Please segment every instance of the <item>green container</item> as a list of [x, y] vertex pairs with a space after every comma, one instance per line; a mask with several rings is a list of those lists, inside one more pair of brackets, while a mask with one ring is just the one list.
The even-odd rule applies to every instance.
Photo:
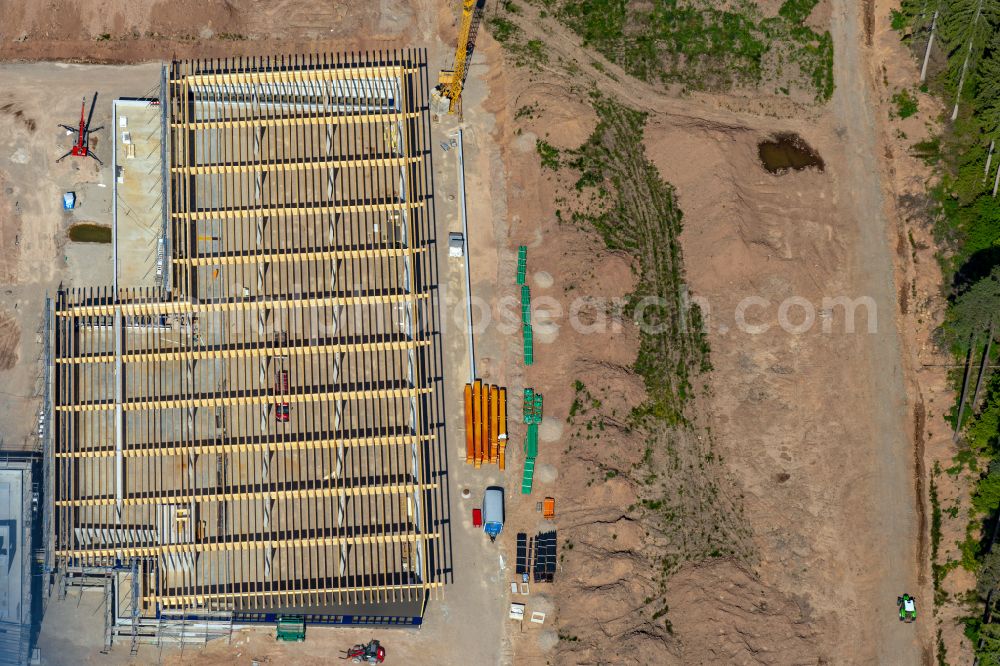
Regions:
[[276, 640], [290, 642], [301, 642], [305, 640], [305, 624], [303, 616], [286, 616], [278, 618], [276, 630]]

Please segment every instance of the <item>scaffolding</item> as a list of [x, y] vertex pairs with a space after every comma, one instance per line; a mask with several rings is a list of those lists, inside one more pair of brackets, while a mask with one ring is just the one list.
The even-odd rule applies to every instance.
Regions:
[[426, 599], [443, 584], [428, 565], [428, 547], [441, 536], [427, 521], [424, 497], [438, 488], [425, 451], [436, 435], [424, 419], [434, 388], [422, 372], [436, 339], [421, 328], [433, 286], [422, 263], [430, 232], [425, 53], [413, 50], [360, 54], [172, 62], [163, 79], [169, 167], [169, 288], [61, 289], [55, 299], [54, 399], [55, 555], [65, 565], [129, 568], [127, 615], [133, 648], [140, 637], [139, 624], [181, 613], [180, 626], [220, 613], [253, 618], [290, 610], [318, 616], [335, 614], [421, 617]]

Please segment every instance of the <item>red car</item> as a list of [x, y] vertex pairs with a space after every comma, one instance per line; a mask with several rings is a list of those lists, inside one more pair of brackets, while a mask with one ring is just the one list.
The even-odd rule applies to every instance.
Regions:
[[[275, 379], [275, 393], [282, 395], [288, 395], [288, 370], [281, 370], [277, 372]], [[275, 402], [275, 417], [277, 422], [285, 422], [289, 421], [289, 404], [285, 399], [280, 399]]]

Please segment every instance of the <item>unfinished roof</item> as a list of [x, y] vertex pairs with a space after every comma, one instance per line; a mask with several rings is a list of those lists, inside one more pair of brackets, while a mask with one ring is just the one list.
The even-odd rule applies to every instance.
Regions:
[[143, 608], [255, 611], [286, 608], [330, 609], [339, 605], [420, 601], [438, 584], [428, 570], [427, 543], [439, 536], [428, 528], [423, 497], [435, 488], [425, 449], [434, 436], [424, 422], [425, 403], [433, 390], [421, 371], [433, 339], [419, 327], [432, 288], [422, 261], [432, 223], [427, 205], [425, 54], [409, 51], [375, 54], [173, 62], [168, 77], [171, 290], [63, 290], [56, 304], [56, 549], [65, 561], [100, 564], [137, 556], [158, 575], [144, 577]]

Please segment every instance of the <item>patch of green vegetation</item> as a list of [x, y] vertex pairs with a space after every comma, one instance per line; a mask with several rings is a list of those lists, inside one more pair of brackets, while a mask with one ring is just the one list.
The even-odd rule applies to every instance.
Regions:
[[653, 0], [647, 3], [635, 3], [624, 0], [559, 0], [556, 16], [583, 38], [585, 45], [592, 47], [636, 77], [648, 82], [681, 83], [693, 89], [724, 89], [736, 84], [759, 85], [770, 75], [765, 66], [769, 63], [779, 67], [785, 60], [797, 67], [804, 85], [810, 85], [818, 99], [827, 100], [833, 91], [832, 64], [832, 41], [828, 33], [818, 33], [803, 24], [819, 0], [788, 0], [781, 6], [778, 17], [764, 18], [753, 3], [741, 0], [719, 9], [718, 3], [701, 0], [681, 4], [673, 0]]
[[812, 12], [819, 0], [786, 0], [779, 9], [778, 14], [793, 23], [800, 24], [804, 22]]
[[585, 219], [599, 232], [610, 249], [629, 252], [637, 260], [638, 284], [629, 299], [626, 315], [640, 324], [641, 338], [639, 354], [633, 368], [644, 378], [649, 400], [632, 414], [638, 418], [648, 416], [674, 423], [682, 421], [681, 408], [691, 393], [690, 373], [709, 370], [707, 339], [702, 329], [700, 309], [682, 302], [683, 270], [679, 242], [682, 214], [676, 203], [673, 187], [661, 179], [655, 166], [646, 159], [643, 143], [644, 114], [603, 98], [593, 100], [600, 121], [588, 141], [569, 155], [568, 164], [580, 174], [575, 185], [579, 191], [592, 190], [597, 203], [585, 214], [578, 214], [578, 219]]
[[523, 118], [533, 118], [538, 112], [538, 103], [531, 103], [533, 104], [521, 106], [515, 113], [514, 119], [519, 120]]
[[505, 0], [502, 4], [504, 11], [508, 12], [512, 14], [518, 15], [522, 14], [523, 11], [520, 6], [516, 4], [513, 0]]
[[910, 24], [910, 17], [903, 12], [895, 9], [892, 9], [890, 13], [891, 23], [892, 30], [903, 32]]
[[922, 159], [929, 165], [935, 165], [941, 160], [941, 153], [940, 140], [937, 136], [933, 138], [921, 141], [914, 144], [911, 148], [911, 154]]
[[521, 29], [514, 23], [510, 20], [502, 16], [494, 15], [488, 20], [487, 24], [493, 37], [503, 45], [515, 38], [521, 33]]
[[560, 169], [560, 151], [549, 143], [542, 139], [536, 140], [536, 149], [541, 159], [541, 164], [543, 168], [554, 170]]
[[918, 110], [918, 103], [916, 98], [907, 90], [905, 89], [893, 95], [892, 101], [895, 106], [895, 115], [902, 119], [908, 118], [916, 114]]
[[103, 42], [110, 41], [111, 37], [110, 33], [101, 33], [96, 39], [96, 41], [101, 42]]

